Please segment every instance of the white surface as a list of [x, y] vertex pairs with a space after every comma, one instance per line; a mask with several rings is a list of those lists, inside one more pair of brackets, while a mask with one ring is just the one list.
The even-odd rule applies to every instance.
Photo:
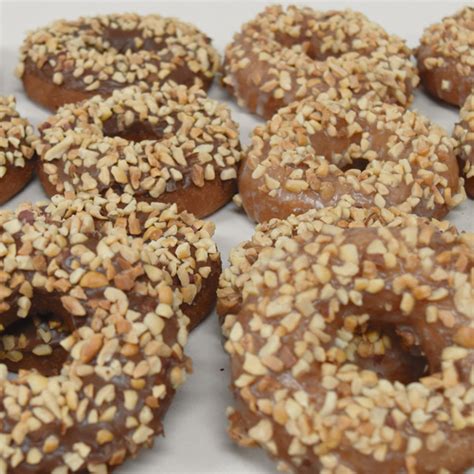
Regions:
[[[227, 438], [225, 410], [232, 400], [227, 388], [229, 379], [227, 358], [222, 348], [215, 313], [191, 335], [187, 352], [194, 360], [194, 373], [178, 393], [165, 420], [166, 438], [157, 439], [153, 449], [141, 452], [136, 461], [128, 461], [117, 473], [187, 473], [191, 472], [214, 473], [275, 473], [275, 465], [260, 451], [238, 448]], [[157, 13], [167, 16], [175, 16], [194, 23], [211, 37], [215, 46], [221, 52], [242, 23], [250, 19], [263, 8], [263, 2], [112, 2], [82, 2], [65, 0], [59, 2], [0, 0], [0, 94], [13, 94], [17, 96], [19, 110], [36, 126], [47, 117], [47, 113], [27, 99], [20, 83], [13, 74], [17, 59], [19, 46], [26, 31], [63, 17], [71, 18], [108, 12], [135, 11], [141, 13]], [[424, 27], [452, 13], [463, 4], [458, 2], [435, 3], [431, 2], [392, 3], [343, 2], [319, 3], [309, 1], [305, 3], [321, 9], [338, 8], [348, 6], [364, 12], [391, 32], [406, 38], [410, 46], [416, 45]], [[217, 225], [216, 237], [225, 265], [231, 247], [250, 237], [253, 230], [253, 224], [231, 204], [211, 217]], [[456, 109], [436, 103], [418, 90], [414, 107], [450, 131], [459, 114]], [[212, 97], [229, 103], [232, 108], [235, 120], [240, 123], [242, 143], [247, 144], [250, 131], [260, 121], [238, 107], [216, 83], [210, 93]], [[449, 219], [465, 230], [474, 230], [474, 201], [465, 203], [450, 214]], [[11, 208], [24, 200], [31, 201], [46, 198], [38, 182], [34, 181], [20, 194], [7, 204]]]

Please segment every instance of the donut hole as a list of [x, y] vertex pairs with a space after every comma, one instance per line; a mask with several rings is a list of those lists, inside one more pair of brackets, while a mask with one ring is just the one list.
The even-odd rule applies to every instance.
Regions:
[[126, 30], [119, 28], [106, 28], [102, 34], [104, 45], [114, 49], [119, 54], [133, 53], [145, 50], [150, 51], [158, 51], [166, 46], [166, 35], [159, 43], [152, 37], [145, 38], [141, 29], [134, 29]]
[[161, 140], [164, 135], [164, 129], [167, 124], [159, 124], [158, 126], [154, 126], [147, 122], [134, 122], [126, 127], [108, 126], [106, 121], [104, 124], [104, 135], [110, 137], [119, 137], [131, 141], [137, 142], [147, 140]]
[[107, 42], [109, 46], [117, 51], [118, 53], [123, 54], [129, 51], [133, 52], [143, 48], [138, 46], [137, 41], [141, 35], [139, 31], [135, 29], [133, 30], [125, 30], [117, 28], [106, 28], [103, 33], [103, 38], [104, 42]]
[[17, 373], [21, 370], [34, 370], [46, 376], [59, 374], [68, 354], [59, 343], [72, 333], [76, 324], [71, 315], [64, 310], [59, 299], [46, 297], [35, 298], [28, 317], [23, 319], [17, 319], [0, 334], [0, 363], [5, 364], [11, 373]]
[[347, 172], [345, 171], [353, 170], [364, 171], [367, 167], [369, 164], [369, 160], [368, 160], [361, 158], [356, 158], [351, 161], [351, 163], [341, 167], [342, 171]]
[[144, 50], [151, 51], [158, 51], [167, 46], [164, 38], [160, 42], [156, 42], [153, 37], [144, 38], [143, 31], [139, 29], [126, 29], [109, 27], [102, 30], [99, 37], [97, 31], [86, 29], [81, 35], [82, 42], [90, 49], [94, 50], [101, 54], [106, 53], [126, 54], [137, 53]]
[[335, 136], [325, 133], [317, 133], [312, 136], [311, 141], [311, 145], [314, 151], [315, 156], [322, 157], [330, 163], [338, 167], [341, 171], [346, 172], [350, 170], [357, 170], [357, 172], [361, 172], [365, 170], [370, 162], [368, 159], [360, 157], [360, 152], [356, 156], [351, 147], [360, 147], [360, 141], [364, 138], [362, 133], [355, 133], [349, 137], [346, 132], [347, 126], [344, 120], [338, 119], [334, 125], [337, 131]]
[[[338, 58], [349, 52], [350, 48], [348, 43], [339, 42], [339, 51], [334, 48], [329, 49], [324, 47], [324, 43], [319, 39], [315, 37], [308, 39], [304, 36], [304, 33], [297, 36], [288, 35], [288, 34], [282, 31], [275, 31], [275, 40], [285, 48], [292, 49], [296, 54], [302, 52], [312, 60], [315, 61], [324, 61], [330, 58]], [[329, 14], [322, 17], [320, 21], [325, 21], [333, 15]]]
[[364, 331], [356, 335], [355, 343], [352, 348], [354, 361], [363, 369], [375, 371], [380, 377], [393, 381], [397, 381], [406, 384], [418, 381], [422, 377], [427, 375], [429, 370], [428, 362], [411, 329], [399, 326], [386, 324], [382, 325], [368, 324]]
[[17, 321], [9, 327], [0, 337], [0, 362], [6, 364], [10, 372], [16, 374], [21, 369], [30, 370], [34, 369], [40, 373], [47, 376], [59, 374], [67, 353], [59, 343], [70, 334], [68, 328], [51, 314], [45, 314], [40, 316]]

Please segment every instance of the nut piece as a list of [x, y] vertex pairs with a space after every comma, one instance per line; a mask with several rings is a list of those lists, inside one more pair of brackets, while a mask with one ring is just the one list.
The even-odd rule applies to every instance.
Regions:
[[65, 309], [75, 316], [84, 316], [86, 315], [86, 311], [77, 298], [70, 296], [66, 295], [61, 297], [61, 301]]
[[83, 276], [80, 281], [80, 286], [87, 288], [97, 288], [109, 285], [109, 282], [107, 278], [104, 274], [94, 271], [90, 271]]
[[93, 334], [85, 343], [82, 347], [80, 354], [80, 360], [85, 363], [89, 363], [99, 352], [102, 347], [103, 343], [103, 338], [102, 334]]

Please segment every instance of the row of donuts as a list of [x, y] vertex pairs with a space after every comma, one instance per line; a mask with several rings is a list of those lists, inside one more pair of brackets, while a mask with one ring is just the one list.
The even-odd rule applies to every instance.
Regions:
[[[224, 105], [211, 100], [200, 87], [175, 83], [173, 74], [165, 84], [139, 84], [123, 89], [115, 86], [106, 100], [94, 92], [85, 102], [70, 103], [84, 98], [59, 92], [51, 87], [61, 82], [72, 62], [61, 53], [55, 59], [43, 64], [48, 71], [54, 61], [62, 73], [55, 71], [49, 79], [26, 79], [25, 88], [43, 97], [63, 99], [65, 105], [39, 128], [39, 137], [17, 112], [13, 97], [0, 98], [0, 155], [3, 161], [0, 197], [3, 203], [27, 184], [35, 169], [51, 202], [21, 205], [14, 211], [0, 211], [0, 321], [2, 332], [0, 336], [0, 473], [29, 473], [110, 472], [142, 448], [152, 446], [155, 436], [163, 433], [163, 418], [175, 393], [193, 367], [185, 349], [189, 332], [207, 316], [214, 306], [221, 266], [219, 253], [213, 239], [214, 225], [196, 218], [184, 208], [206, 216], [227, 202], [235, 192], [236, 168], [240, 152], [237, 126]], [[195, 54], [203, 61], [208, 41], [192, 27], [173, 20], [127, 15], [91, 20], [86, 27], [57, 27], [64, 33], [82, 30], [84, 43], [91, 50], [101, 48], [98, 23], [109, 22], [109, 33], [129, 34], [134, 20], [140, 23], [143, 50], [131, 61], [138, 69], [142, 55], [146, 63], [139, 77], [151, 68], [145, 48], [159, 37], [168, 39], [171, 65], [185, 61], [188, 75], [207, 81], [210, 75], [197, 70], [192, 56], [183, 54], [180, 41], [204, 48]], [[27, 48], [40, 64], [42, 50], [54, 47], [55, 41], [45, 29], [30, 36], [43, 46]], [[110, 54], [100, 63], [90, 51], [81, 68], [98, 67], [104, 76], [113, 64]], [[119, 61], [113, 75], [117, 85], [124, 70]], [[90, 81], [90, 92], [98, 85]], [[19, 374], [12, 380], [9, 371]]]
[[[341, 194], [363, 194], [361, 201], [378, 202], [399, 206], [405, 211], [440, 217], [461, 200], [454, 157], [457, 151], [469, 196], [473, 194], [473, 96], [467, 96], [455, 134], [457, 145], [442, 130], [414, 112], [406, 112], [400, 107], [409, 105], [418, 80], [416, 71], [409, 60], [410, 52], [402, 40], [389, 34], [357, 12], [322, 13], [306, 8], [272, 6], [243, 27], [226, 51], [223, 82], [247, 109], [273, 119], [253, 132], [251, 146], [244, 152], [239, 187], [244, 209], [257, 221], [336, 203]], [[60, 21], [30, 34], [23, 45], [20, 73], [28, 96], [51, 109], [87, 97], [80, 105], [65, 105], [40, 128], [40, 140], [36, 142], [28, 123], [18, 117], [11, 99], [2, 99], [4, 174], [12, 169], [0, 196], [2, 203], [18, 191], [30, 179], [34, 150], [39, 156], [38, 174], [49, 195], [75, 190], [101, 192], [110, 187], [125, 190], [140, 199], [176, 202], [199, 217], [213, 213], [233, 196], [241, 157], [238, 130], [227, 107], [208, 98], [196, 85], [207, 88], [218, 67], [218, 57], [206, 37], [189, 25], [155, 16], [115, 15], [71, 22]], [[472, 20], [472, 8], [468, 8], [441, 23], [457, 57], [451, 53], [448, 65], [434, 67], [432, 58], [445, 52], [444, 43], [430, 39], [441, 25], [428, 29], [418, 50], [419, 64], [432, 65], [421, 69], [429, 84], [442, 83], [438, 75], [449, 73], [452, 83], [449, 90], [463, 100], [472, 84], [469, 50], [456, 44]], [[372, 186], [382, 173], [390, 174], [417, 148], [431, 157], [422, 164], [408, 163], [396, 179], [382, 180], [382, 193]], [[418, 137], [413, 141], [406, 133], [391, 144], [382, 137], [391, 131], [408, 129], [415, 120]], [[430, 178], [414, 179], [419, 165], [439, 176], [433, 190]], [[289, 127], [297, 135], [282, 141], [278, 136]], [[448, 88], [426, 86], [441, 99]], [[133, 150], [138, 159], [133, 164], [121, 159]], [[410, 183], [398, 186], [403, 173], [410, 173]], [[304, 103], [275, 111], [301, 97]], [[385, 128], [372, 144], [373, 128]], [[191, 86], [174, 88], [169, 79]], [[319, 115], [312, 126], [307, 118], [312, 113]], [[331, 136], [321, 139], [332, 122]], [[436, 200], [425, 206], [423, 196]], [[144, 139], [153, 139], [158, 143], [137, 143]], [[289, 176], [281, 175], [283, 163]], [[341, 182], [336, 193], [333, 182]], [[109, 96], [103, 102], [97, 94]], [[119, 74], [129, 79], [118, 81]], [[136, 84], [124, 90], [124, 84]]]
[[[361, 14], [350, 10], [321, 12], [308, 8], [293, 6], [286, 8], [276, 5], [267, 8], [254, 19], [245, 24], [226, 48], [223, 69], [223, 82], [242, 104], [251, 111], [269, 119], [276, 110], [308, 95], [315, 96], [324, 91], [333, 97], [361, 96], [370, 90], [386, 102], [407, 106], [411, 103], [413, 90], [419, 83], [418, 72], [426, 89], [436, 97], [460, 107], [472, 90], [472, 35], [473, 9], [469, 6], [425, 30], [416, 52], [418, 71], [410, 61], [413, 52], [400, 37], [386, 33], [384, 29]], [[218, 52], [211, 46], [210, 39], [192, 25], [156, 15], [125, 14], [88, 18], [71, 21], [61, 20], [30, 33], [23, 44], [17, 74], [23, 81], [27, 94], [35, 101], [50, 109], [98, 95], [107, 96], [115, 89], [138, 84], [162, 84], [169, 80], [189, 86], [199, 83], [206, 91], [220, 68]]]
[[[232, 251], [230, 268], [221, 275], [218, 307], [232, 364], [232, 387], [239, 406], [229, 412], [231, 437], [244, 446], [259, 445], [280, 461], [280, 467], [297, 472], [433, 472], [440, 468], [456, 472], [472, 463], [473, 351], [473, 237], [428, 218], [441, 217], [464, 199], [455, 156], [465, 160], [466, 178], [472, 176], [472, 96], [467, 100], [453, 138], [418, 113], [406, 110], [418, 80], [407, 46], [356, 12], [321, 13], [305, 8], [272, 6], [242, 28], [226, 51], [223, 82], [246, 108], [271, 120], [253, 132], [251, 146], [241, 154], [237, 127], [227, 107], [204, 94], [218, 68], [218, 57], [207, 38], [190, 25], [156, 16], [118, 15], [57, 23], [32, 33], [24, 43], [19, 71], [29, 97], [58, 112], [39, 127], [39, 138], [14, 111], [12, 99], [4, 100], [9, 119], [8, 160], [31, 174], [35, 152], [39, 156], [38, 176], [53, 202], [36, 206], [24, 205], [2, 215], [2, 241], [8, 250], [1, 258], [4, 271], [2, 322], [6, 327], [9, 369], [37, 368], [47, 345], [51, 374], [48, 378], [29, 371], [13, 383], [2, 379], [2, 431], [13, 434], [1, 448], [2, 469], [17, 472], [107, 472], [152, 441], [176, 388], [183, 382], [190, 363], [183, 352], [189, 330], [207, 315], [214, 302], [220, 265], [210, 226], [178, 208], [205, 217], [229, 201], [239, 184], [240, 199], [249, 216], [258, 221], [279, 217], [257, 227], [255, 238]], [[426, 32], [417, 57], [429, 90], [452, 102], [472, 89], [472, 49], [464, 48], [474, 9], [468, 8]], [[34, 320], [46, 308], [55, 312], [52, 321]], [[432, 61], [432, 56], [447, 55], [449, 59]], [[417, 314], [427, 315], [422, 328]]]
[[189, 88], [169, 82], [160, 87], [154, 86], [145, 92], [138, 85], [116, 90], [106, 100], [98, 95], [80, 103], [67, 104], [39, 127], [40, 136], [36, 136], [26, 120], [18, 117], [12, 97], [1, 99], [2, 127], [5, 134], [5, 170], [3, 180], [9, 183], [0, 194], [2, 203], [24, 187], [32, 176], [35, 158], [39, 157], [36, 170], [45, 191], [49, 195], [85, 192], [102, 195], [110, 189], [132, 195], [139, 201], [156, 201], [177, 203], [179, 208], [201, 217], [212, 213], [228, 202], [236, 192], [237, 167], [240, 159], [240, 144], [237, 124], [232, 120], [227, 106], [209, 98], [204, 91], [196, 86]]
[[[469, 446], [473, 441], [473, 399], [474, 296], [472, 274], [474, 259], [472, 234], [460, 235], [448, 224], [403, 213], [400, 209], [424, 215], [445, 215], [450, 202], [431, 198], [428, 182], [420, 179], [420, 170], [432, 168], [424, 158], [434, 153], [443, 156], [452, 146], [443, 131], [415, 114], [384, 104], [369, 104], [365, 101], [327, 103], [309, 98], [278, 110], [268, 122], [253, 133], [252, 143], [241, 170], [239, 189], [246, 211], [260, 222], [252, 239], [231, 251], [230, 265], [221, 276], [218, 294], [218, 310], [226, 339], [225, 348], [231, 359], [232, 380], [231, 387], [236, 403], [228, 412], [230, 437], [242, 447], [259, 446], [278, 461], [278, 468], [285, 472], [338, 474], [372, 472], [402, 473], [461, 472], [474, 464]], [[455, 131], [457, 138], [472, 136], [472, 95], [461, 112], [462, 122]], [[367, 179], [379, 155], [394, 156], [394, 162], [380, 165], [376, 184]], [[398, 193], [412, 196], [401, 206], [391, 208]], [[442, 280], [432, 277], [445, 251]], [[456, 275], [467, 283], [463, 291], [448, 281]], [[473, 52], [465, 47], [466, 34], [458, 45], [467, 57]], [[471, 151], [471, 145], [460, 145], [465, 158]], [[279, 32], [292, 21], [275, 22]], [[455, 173], [443, 183], [451, 182], [457, 188]], [[342, 171], [359, 166], [365, 169], [360, 176], [356, 170]], [[450, 357], [452, 350], [461, 356], [452, 363]], [[249, 182], [260, 179], [258, 192]], [[298, 37], [297, 31], [289, 29], [288, 37]], [[354, 194], [345, 191], [355, 181]], [[284, 61], [276, 61], [278, 70], [285, 67]], [[452, 152], [445, 164], [453, 167]], [[453, 389], [464, 395], [452, 398]], [[456, 267], [459, 256], [465, 263]], [[450, 82], [440, 89], [452, 89]], [[401, 162], [405, 170], [396, 169]]]
[[[371, 472], [398, 473], [461, 472], [474, 464], [469, 446], [474, 440], [473, 425], [474, 296], [472, 274], [474, 258], [472, 233], [461, 235], [447, 224], [402, 212], [440, 218], [462, 198], [456, 171], [449, 177], [448, 168], [456, 167], [452, 142], [443, 130], [421, 117], [394, 105], [364, 99], [323, 102], [320, 95], [290, 104], [273, 113], [271, 102], [251, 97], [250, 85], [269, 70], [256, 59], [272, 64], [274, 76], [289, 70], [304, 85], [300, 50], [289, 61], [287, 48], [281, 56], [274, 42], [262, 40], [257, 32], [250, 42], [242, 39], [239, 47], [256, 53], [247, 64], [242, 59], [242, 103], [271, 117], [265, 125], [256, 129], [239, 175], [239, 193], [247, 213], [260, 222], [252, 239], [231, 251], [230, 266], [221, 276], [218, 294], [218, 309], [226, 339], [225, 348], [231, 359], [232, 383], [235, 405], [228, 412], [230, 438], [243, 447], [259, 446], [278, 461], [278, 468], [284, 472], [341, 474]], [[313, 13], [296, 9], [286, 16], [276, 7], [270, 20], [260, 28], [274, 31], [273, 41], [299, 42], [316, 56], [313, 48], [329, 46], [311, 33], [302, 40], [309, 25], [320, 28], [306, 19]], [[439, 77], [428, 60], [431, 88], [456, 96], [458, 85], [451, 48], [449, 66]], [[471, 97], [462, 111], [462, 124], [456, 127], [455, 135], [467, 140], [469, 124]], [[467, 50], [465, 33], [457, 46], [463, 53], [463, 65], [469, 62], [473, 41]], [[442, 179], [427, 179], [421, 178], [426, 170], [441, 171]], [[467, 283], [463, 290], [449, 281], [456, 276]], [[464, 143], [461, 147], [466, 158], [472, 147]], [[472, 90], [472, 71], [467, 73], [468, 90]], [[432, 277], [442, 266], [443, 278]], [[447, 50], [438, 37], [432, 42]], [[437, 164], [429, 163], [433, 155], [440, 158]], [[279, 91], [276, 96], [283, 101], [286, 93]], [[305, 25], [299, 30], [295, 17]], [[284, 82], [273, 81], [274, 90]], [[450, 353], [460, 354], [454, 363]], [[377, 164], [380, 155], [389, 158]], [[433, 188], [441, 192], [434, 198]]]
[[355, 205], [396, 206], [405, 211], [440, 218], [462, 201], [464, 194], [458, 176], [457, 157], [465, 177], [465, 187], [469, 197], [474, 197], [474, 95], [469, 96], [461, 112], [461, 119], [454, 131], [455, 141], [441, 128], [416, 112], [363, 97], [357, 100], [351, 99], [308, 98], [281, 109], [265, 124], [252, 131], [250, 147], [241, 153], [238, 126], [232, 119], [227, 106], [209, 98], [198, 88], [168, 83], [145, 92], [135, 85], [115, 92], [105, 100], [98, 96], [78, 104], [67, 104], [40, 126], [40, 138], [36, 137], [27, 121], [18, 116], [12, 97], [0, 99], [3, 167], [0, 200], [4, 202], [21, 190], [32, 177], [36, 153], [40, 157], [36, 170], [48, 196], [81, 191], [102, 194], [109, 188], [134, 195], [137, 200], [171, 202], [199, 217], [207, 216], [226, 204], [236, 192], [238, 179], [239, 197], [248, 215], [257, 222], [335, 204], [344, 196], [353, 196]]
[[[231, 50], [234, 76], [223, 79], [245, 107], [270, 119], [252, 132], [252, 141], [243, 158], [239, 174], [239, 199], [248, 215], [260, 223], [251, 239], [233, 249], [219, 282], [217, 307], [231, 364], [231, 389], [236, 403], [228, 409], [229, 435], [241, 447], [259, 447], [276, 460], [279, 471], [302, 474], [409, 473], [460, 473], [473, 466], [474, 416], [474, 234], [459, 233], [450, 223], [437, 221], [463, 199], [462, 182], [458, 181], [456, 154], [464, 175], [468, 194], [473, 197], [474, 79], [474, 9], [468, 8], [425, 31], [417, 56], [419, 72], [426, 88], [434, 96], [463, 107], [453, 134], [458, 144], [439, 127], [413, 111], [405, 110], [417, 78], [410, 75], [411, 62], [391, 59], [381, 65], [371, 55], [353, 56], [357, 64], [333, 56], [355, 44], [362, 50], [391, 51], [382, 38], [366, 35], [356, 13], [344, 28], [334, 15], [315, 12], [309, 9], [272, 7], [248, 24], [249, 35], [239, 34]], [[355, 97], [348, 90], [355, 79], [370, 77], [373, 85], [367, 95]], [[325, 61], [328, 69], [321, 75], [322, 62], [308, 62], [307, 56]], [[380, 84], [381, 77], [390, 77], [390, 86]], [[400, 55], [404, 47], [390, 45]], [[397, 71], [387, 76], [388, 64]]]

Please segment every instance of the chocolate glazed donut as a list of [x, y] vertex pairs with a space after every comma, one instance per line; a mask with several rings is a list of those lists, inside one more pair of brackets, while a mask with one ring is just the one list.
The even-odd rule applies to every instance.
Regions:
[[244, 209], [251, 218], [260, 222], [276, 217], [284, 218], [291, 214], [336, 205], [341, 199], [350, 200], [355, 207], [397, 207], [404, 212], [411, 212], [428, 217], [442, 217], [465, 198], [459, 178], [459, 172], [454, 150], [455, 142], [444, 130], [419, 114], [394, 105], [382, 103], [367, 97], [334, 101], [322, 95], [318, 99], [308, 98], [281, 109], [266, 124], [256, 127], [251, 136], [252, 142], [244, 152], [239, 177], [239, 192]]
[[455, 125], [453, 136], [458, 141], [458, 145], [456, 149], [461, 173], [465, 180], [465, 188], [467, 196], [474, 200], [474, 92], [468, 96], [460, 112], [460, 122]]
[[[231, 329], [242, 306], [242, 292], [245, 284], [251, 277], [252, 264], [258, 259], [260, 254], [268, 252], [287, 239], [305, 235], [317, 234], [322, 229], [330, 229], [332, 225], [342, 229], [373, 226], [382, 226], [397, 227], [403, 223], [404, 215], [397, 208], [381, 209], [375, 207], [366, 209], [353, 207], [349, 201], [341, 201], [337, 207], [328, 207], [317, 210], [311, 210], [303, 214], [289, 216], [287, 219], [273, 219], [257, 225], [255, 233], [250, 240], [243, 243], [231, 250], [228, 267], [223, 270], [219, 280], [217, 312], [219, 316], [224, 336], [228, 337]], [[406, 383], [423, 374], [427, 364], [418, 352], [404, 342], [408, 334], [400, 330], [394, 331], [386, 326], [383, 331], [373, 326], [369, 331], [360, 335], [352, 355], [359, 365], [374, 371], [379, 375]], [[450, 227], [448, 222], [437, 223], [440, 229], [446, 230]]]
[[240, 147], [238, 125], [232, 120], [229, 109], [226, 105], [211, 99], [199, 88], [168, 83], [160, 87], [154, 85], [149, 91], [133, 86], [114, 92], [107, 100], [97, 96], [84, 102], [65, 106], [40, 126], [40, 141], [37, 148], [40, 158], [39, 175], [46, 192], [50, 195], [75, 191], [102, 194], [110, 188], [131, 194], [139, 201], [176, 202], [180, 210], [186, 210], [200, 217], [211, 214], [228, 202], [236, 191], [237, 166], [240, 159]]
[[11, 96], [8, 97], [0, 96], [0, 205], [6, 202], [23, 189], [26, 184], [31, 180], [33, 172], [36, 157], [34, 149], [34, 143], [37, 138], [33, 133], [33, 129], [27, 120], [21, 117], [17, 111], [15, 98]]
[[189, 86], [198, 85], [207, 90], [219, 66], [218, 54], [210, 43], [210, 39], [193, 26], [173, 18], [164, 18], [157, 15], [115, 14], [103, 16], [80, 18], [74, 21], [61, 20], [34, 31], [27, 36], [21, 48], [21, 57], [17, 72], [30, 98], [49, 109], [54, 110], [67, 103], [77, 102], [97, 95], [108, 96], [115, 90], [134, 84], [162, 84], [169, 80]]
[[360, 97], [370, 91], [382, 101], [407, 107], [412, 101], [412, 91], [418, 84], [417, 70], [410, 62], [411, 51], [401, 39], [388, 33], [380, 26], [366, 18], [363, 14], [349, 10], [321, 12], [296, 6], [285, 7], [274, 5], [267, 8], [254, 19], [244, 25], [227, 47], [225, 53], [223, 84], [242, 106], [254, 113], [268, 119], [280, 108], [309, 96], [315, 98], [323, 92], [334, 98]]
[[[229, 410], [229, 435], [241, 446], [259, 446], [279, 461], [280, 470], [304, 474], [323, 472], [329, 474], [370, 472], [409, 473], [461, 472], [472, 466], [474, 390], [472, 371], [474, 359], [474, 309], [472, 273], [474, 269], [474, 235], [458, 233], [446, 223], [385, 211], [373, 216], [362, 210], [356, 215], [348, 208], [314, 211], [282, 221], [274, 220], [259, 227], [254, 237], [233, 255], [230, 269], [221, 279], [219, 310], [225, 319], [226, 349], [231, 358], [232, 388], [236, 401], [235, 407]], [[388, 355], [387, 362], [377, 363], [376, 354]], [[403, 354], [396, 372], [392, 370], [398, 354]]]
[[416, 54], [420, 78], [425, 89], [433, 96], [448, 103], [461, 107], [474, 87], [474, 8], [467, 6], [452, 16], [444, 18], [441, 22], [426, 28], [420, 41]]
[[[162, 419], [177, 387], [184, 382], [186, 372], [190, 370], [190, 361], [183, 353], [190, 327], [203, 319], [210, 310], [220, 269], [219, 255], [211, 238], [214, 227], [186, 213], [178, 214], [174, 205], [138, 202], [125, 193], [120, 196], [110, 193], [105, 197], [80, 196], [72, 201], [56, 195], [51, 203], [38, 206], [23, 205], [15, 212], [5, 211], [0, 214], [2, 234], [2, 276], [0, 318], [4, 329], [49, 312], [69, 330], [60, 337], [61, 355], [56, 347], [49, 362], [58, 366], [58, 375], [47, 376], [28, 369], [38, 367], [33, 364], [20, 372], [16, 380], [8, 380], [6, 366], [1, 365], [0, 397], [1, 431], [0, 469], [5, 472], [29, 473], [108, 472], [144, 447], [152, 445], [154, 435], [162, 433]], [[10, 346], [9, 352], [22, 350]], [[19, 359], [16, 368], [24, 369]]]

